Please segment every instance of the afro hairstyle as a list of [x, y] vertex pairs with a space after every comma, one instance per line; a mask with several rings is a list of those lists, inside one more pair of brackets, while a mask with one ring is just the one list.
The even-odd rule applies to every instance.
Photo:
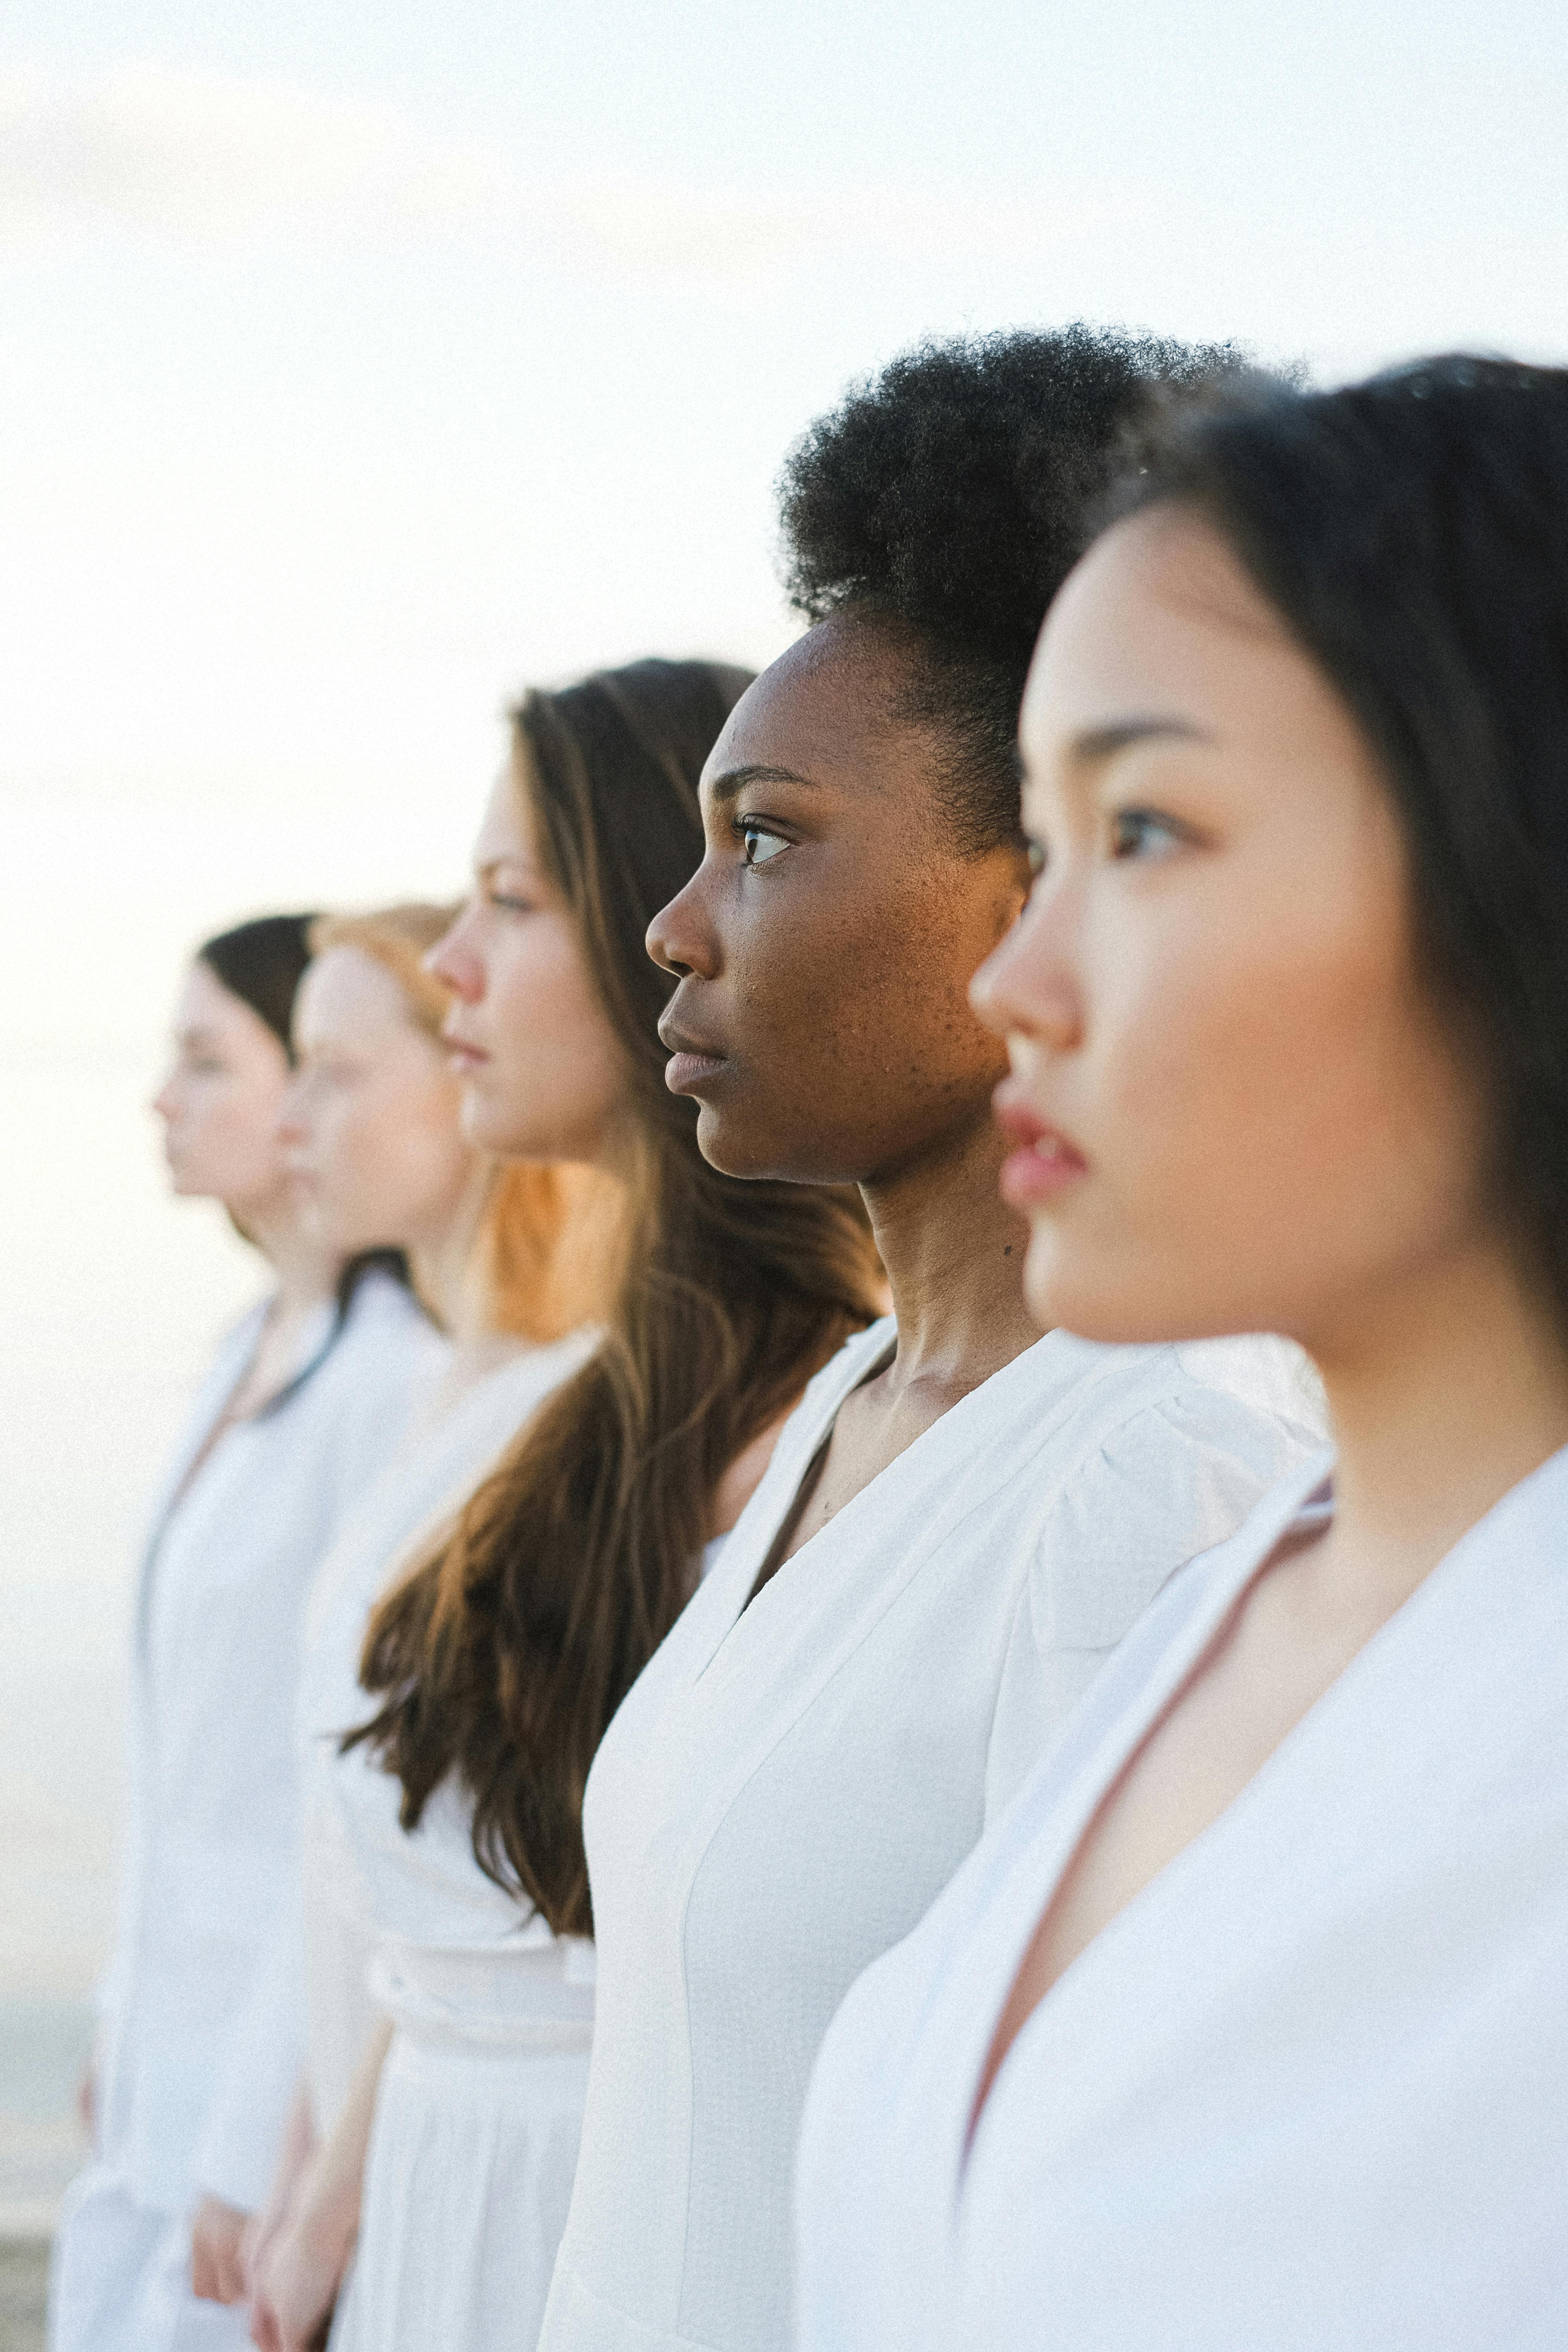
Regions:
[[788, 456], [779, 484], [784, 581], [792, 605], [814, 624], [847, 610], [881, 624], [915, 651], [912, 677], [894, 715], [946, 735], [939, 785], [965, 849], [977, 853], [1019, 838], [1016, 729], [1026, 672], [1047, 605], [1087, 543], [1122, 446], [1152, 399], [1207, 387], [1243, 367], [1232, 346], [1206, 347], [1073, 324], [1055, 331], [1021, 331], [923, 344], [898, 358], [808, 429]]

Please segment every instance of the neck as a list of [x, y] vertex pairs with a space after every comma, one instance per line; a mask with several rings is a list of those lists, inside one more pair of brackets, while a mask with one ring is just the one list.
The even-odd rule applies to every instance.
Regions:
[[892, 1386], [931, 1377], [960, 1390], [973, 1389], [1008, 1363], [1041, 1336], [1024, 1302], [1021, 1286], [1027, 1224], [1000, 1200], [999, 1171], [1008, 1147], [988, 1114], [981, 1123], [951, 1139], [918, 1165], [863, 1184], [862, 1191], [890, 1289], [900, 1333]]
[[270, 1213], [246, 1210], [243, 1219], [248, 1234], [272, 1268], [277, 1278], [274, 1304], [274, 1318], [289, 1319], [315, 1310], [332, 1296], [341, 1270], [340, 1259], [313, 1244], [300, 1229], [297, 1220], [285, 1210]]
[[1334, 1548], [1359, 1578], [1374, 1577], [1396, 1606], [1465, 1533], [1511, 1488], [1568, 1443], [1568, 1344], [1510, 1253], [1491, 1239], [1403, 1280], [1374, 1298], [1360, 1298], [1345, 1329], [1310, 1346], [1324, 1380], [1338, 1444]]
[[516, 1344], [494, 1332], [482, 1285], [474, 1279], [474, 1259], [493, 1181], [490, 1166], [477, 1160], [459, 1199], [447, 1213], [424, 1233], [410, 1237], [405, 1244], [416, 1289], [435, 1311], [451, 1339], [456, 1355], [465, 1360], [471, 1357], [477, 1366], [511, 1352]]

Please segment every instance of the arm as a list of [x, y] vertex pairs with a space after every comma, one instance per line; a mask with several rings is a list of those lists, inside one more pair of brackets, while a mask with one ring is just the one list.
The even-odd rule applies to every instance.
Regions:
[[303, 2168], [286, 2217], [261, 2257], [252, 2301], [252, 2336], [263, 2352], [305, 2352], [331, 2312], [357, 2238], [364, 2169], [381, 2073], [391, 2040], [391, 2023], [383, 2020], [367, 2049], [344, 2110], [330, 2137], [317, 2147]]
[[318, 2147], [306, 2076], [301, 2073], [289, 2110], [274, 2179], [264, 2207], [251, 2218], [240, 2246], [247, 2296], [254, 2297], [265, 2261], [292, 2206], [307, 2166]]

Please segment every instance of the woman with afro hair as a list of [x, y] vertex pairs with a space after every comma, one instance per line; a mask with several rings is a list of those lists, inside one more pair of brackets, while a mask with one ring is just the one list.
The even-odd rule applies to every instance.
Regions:
[[596, 2037], [574, 2196], [541, 2343], [550, 2352], [770, 2352], [789, 2341], [790, 2170], [807, 2074], [850, 1981], [917, 1924], [1139, 1612], [1184, 1561], [1224, 1538], [1310, 1445], [1293, 1361], [1274, 1343], [1115, 1349], [1036, 1329], [1019, 1289], [1027, 1226], [997, 1199], [1004, 1147], [990, 1109], [1006, 1055], [967, 1006], [970, 978], [1016, 919], [1028, 887], [1015, 740], [1026, 669], [1047, 603], [1076, 557], [1128, 415], [1151, 386], [1205, 376], [1224, 355], [1079, 329], [926, 348], [899, 361], [805, 437], [784, 473], [783, 514], [789, 590], [809, 629], [738, 701], [703, 773], [704, 864], [649, 928], [651, 952], [679, 982], [663, 1023], [671, 1091], [696, 1098], [703, 1154], [730, 1175], [861, 1187], [897, 1312], [850, 1340], [810, 1385], [715, 1570], [632, 1689], [598, 1751], [584, 1811], [599, 1958]]

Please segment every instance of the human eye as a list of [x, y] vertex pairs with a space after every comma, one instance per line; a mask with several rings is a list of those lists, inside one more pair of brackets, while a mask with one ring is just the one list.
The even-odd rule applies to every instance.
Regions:
[[788, 839], [756, 819], [741, 819], [736, 822], [736, 830], [742, 839], [745, 864], [751, 868], [767, 864], [792, 845]]
[[1132, 807], [1115, 811], [1110, 819], [1111, 854], [1117, 859], [1163, 859], [1189, 845], [1192, 836], [1189, 829], [1170, 816], [1147, 808]]
[[1044, 837], [1028, 833], [1024, 839], [1029, 872], [1032, 877], [1037, 879], [1045, 873], [1048, 863], [1048, 848]]

